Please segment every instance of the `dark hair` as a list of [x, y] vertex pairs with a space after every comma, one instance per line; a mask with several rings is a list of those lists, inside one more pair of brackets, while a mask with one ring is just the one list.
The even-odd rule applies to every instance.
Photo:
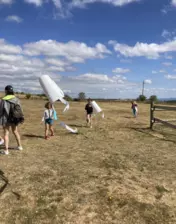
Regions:
[[49, 102], [48, 101], [45, 105], [46, 110], [47, 109], [51, 109], [49, 107], [53, 108], [52, 107], [52, 104]]
[[88, 101], [91, 101], [91, 98], [88, 98]]
[[6, 95], [14, 95], [14, 91], [12, 86], [11, 85], [7, 85], [5, 88], [5, 91]]

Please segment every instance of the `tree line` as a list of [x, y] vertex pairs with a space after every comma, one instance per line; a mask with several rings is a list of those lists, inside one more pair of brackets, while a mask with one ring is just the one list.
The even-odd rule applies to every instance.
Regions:
[[[65, 95], [65, 100], [70, 101], [82, 101], [86, 99], [86, 94], [83, 92], [81, 92], [79, 93], [77, 98], [72, 98], [70, 95], [66, 94]], [[143, 102], [147, 100], [154, 101], [152, 102], [157, 102], [158, 100], [157, 96], [156, 95], [152, 95], [148, 98], [144, 95], [139, 95], [139, 97], [135, 100], [142, 102]], [[34, 97], [34, 95], [39, 97], [42, 98], [47, 96], [44, 93], [40, 94], [36, 94], [32, 95], [31, 93], [17, 92], [15, 93], [18, 94], [25, 95], [25, 98], [28, 99], [32, 98], [33, 95]]]

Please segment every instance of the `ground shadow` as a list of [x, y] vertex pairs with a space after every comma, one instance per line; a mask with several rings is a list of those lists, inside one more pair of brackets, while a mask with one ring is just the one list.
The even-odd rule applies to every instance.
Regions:
[[28, 134], [24, 134], [23, 137], [32, 138], [42, 138], [43, 139], [45, 137], [38, 135]]
[[10, 189], [12, 193], [16, 196], [17, 200], [20, 200], [20, 196], [21, 198], [20, 194], [19, 194], [16, 192], [12, 190], [11, 185], [9, 182], [8, 178], [6, 177], [5, 176], [3, 171], [1, 169], [0, 172], [0, 181], [1, 179], [4, 183], [3, 186], [0, 187], [0, 196], [2, 194], [7, 187], [8, 186], [10, 186]]
[[88, 127], [86, 125], [82, 125], [72, 124], [68, 124], [68, 126], [73, 127]]
[[124, 118], [131, 119], [136, 119], [134, 117], [130, 116], [124, 116]]

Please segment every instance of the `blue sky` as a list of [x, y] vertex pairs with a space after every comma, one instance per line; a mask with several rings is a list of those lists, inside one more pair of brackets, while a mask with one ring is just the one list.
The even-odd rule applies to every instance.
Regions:
[[6, 84], [12, 84], [17, 91], [42, 92], [39, 84], [38, 79], [42, 74], [47, 74], [56, 81], [65, 92], [75, 96], [81, 91], [85, 92], [87, 96], [94, 97], [119, 98], [126, 98], [137, 97], [141, 92], [142, 83], [145, 79], [145, 94], [148, 96], [155, 94], [161, 97], [176, 97], [176, 67], [175, 63], [176, 49], [176, 0], [65, 0], [0, 0], [0, 89], [3, 89]]

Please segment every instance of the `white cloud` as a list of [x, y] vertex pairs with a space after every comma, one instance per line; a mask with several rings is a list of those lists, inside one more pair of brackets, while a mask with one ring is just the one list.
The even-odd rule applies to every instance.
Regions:
[[162, 34], [161, 35], [162, 37], [167, 38], [168, 38], [169, 35], [170, 37], [170, 32], [167, 30], [163, 30]]
[[52, 0], [56, 8], [62, 8], [61, 0]]
[[0, 0], [0, 4], [12, 4], [13, 0]]
[[175, 7], [176, 7], [176, 0], [171, 0], [171, 5]]
[[123, 74], [128, 73], [131, 71], [128, 69], [120, 68], [116, 68], [111, 71], [114, 73]]
[[21, 23], [23, 20], [23, 19], [16, 15], [13, 15], [6, 17], [6, 21], [11, 22]]
[[33, 4], [38, 7], [41, 6], [42, 6], [43, 2], [43, 0], [24, 0], [26, 3]]
[[146, 84], [152, 84], [152, 80], [151, 80], [148, 79], [144, 81]]
[[120, 62], [123, 63], [132, 63], [132, 61], [128, 59], [121, 59]]
[[116, 83], [121, 84], [125, 82], [126, 81], [126, 77], [120, 75], [110, 76], [103, 74], [87, 73], [85, 74], [83, 74], [78, 76], [74, 76], [70, 77], [70, 79], [79, 81], [83, 81], [93, 84], [91, 83], [96, 84], [104, 84], [102, 83], [114, 84]]
[[163, 73], [168, 73], [164, 70], [161, 70], [158, 72]]
[[65, 66], [71, 65], [69, 64], [71, 63], [62, 60], [58, 58], [46, 58], [45, 61], [49, 64], [56, 66], [62, 66], [60, 67]]
[[167, 41], [171, 41], [171, 40], [175, 39], [176, 34], [176, 30], [170, 31], [164, 29], [161, 35], [161, 36], [167, 40]]
[[169, 75], [169, 74], [165, 76], [165, 78], [171, 80], [175, 80], [176, 79], [176, 75]]
[[165, 59], [172, 60], [174, 58], [170, 55], [165, 55]]
[[153, 70], [152, 73], [153, 74], [157, 74], [158, 72]]
[[[89, 59], [102, 59], [111, 52], [103, 45], [99, 43], [92, 47], [89, 46], [84, 43], [82, 43], [71, 41], [67, 43], [58, 42], [54, 41], [44, 41], [33, 43], [29, 43], [23, 46], [13, 45], [7, 42], [3, 39], [0, 39], [0, 88], [2, 89], [6, 85], [10, 83], [13, 84], [16, 89], [24, 91], [31, 91], [38, 92], [42, 89], [38, 83], [38, 79], [41, 75], [46, 74], [50, 75], [54, 80], [59, 81], [61, 76], [57, 73], [75, 70], [72, 63], [82, 63]], [[91, 78], [86, 75], [82, 77], [81, 76], [74, 80], [66, 76], [62, 78], [65, 89], [71, 89], [73, 82], [77, 86], [77, 82], [86, 82], [86, 77], [89, 83]], [[104, 75], [104, 77], [92, 77], [92, 82], [95, 86], [97, 82], [101, 82], [110, 83], [114, 82], [108, 76]], [[81, 85], [80, 90], [81, 92]]]
[[104, 58], [105, 56], [106, 55], [111, 53], [106, 47], [106, 46], [100, 43], [96, 43], [95, 47], [91, 47], [87, 46], [87, 44], [74, 41], [70, 41], [66, 43], [59, 42], [52, 40], [40, 40], [40, 41], [32, 43], [25, 44], [24, 47], [24, 52], [26, 55], [33, 56], [43, 55], [48, 56], [60, 56], [65, 57], [68, 61], [72, 62], [81, 63], [88, 59], [100, 58]]
[[165, 66], [170, 67], [168, 66], [172, 66], [172, 62], [163, 62], [162, 64]]
[[106, 75], [104, 74], [97, 74], [92, 73], [88, 73], [81, 75], [74, 77], [74, 76], [70, 78], [73, 79], [85, 81], [91, 81], [98, 82], [96, 81], [103, 82], [109, 82], [113, 83], [114, 81]]
[[171, 40], [173, 41], [168, 41], [161, 44], [152, 43], [150, 44], [137, 42], [134, 46], [130, 46], [125, 44], [121, 44], [115, 41], [109, 41], [109, 44], [113, 45], [115, 51], [126, 57], [145, 57], [151, 59], [156, 59], [160, 57], [160, 55], [165, 53], [172, 52], [176, 52], [176, 40]]
[[4, 39], [0, 39], [0, 53], [13, 54], [20, 54], [22, 52], [22, 48], [20, 46], [14, 45], [7, 43]]
[[111, 5], [119, 7], [122, 6], [132, 3], [141, 1], [139, 0], [72, 0], [71, 4], [71, 8], [72, 7], [84, 8], [87, 4], [98, 3], [104, 3], [111, 4]]

